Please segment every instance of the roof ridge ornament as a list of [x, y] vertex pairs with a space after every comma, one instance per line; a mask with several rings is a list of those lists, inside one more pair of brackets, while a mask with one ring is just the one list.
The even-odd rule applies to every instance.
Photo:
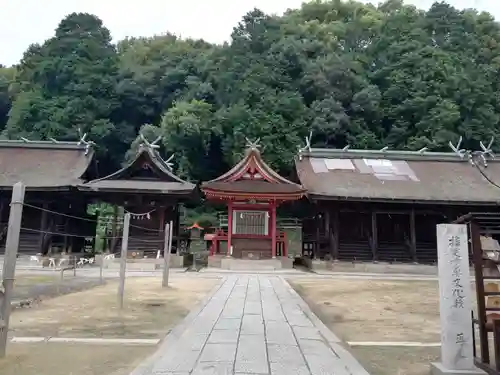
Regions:
[[246, 143], [247, 148], [249, 148], [253, 150], [257, 150], [262, 146], [258, 143], [260, 142], [260, 137], [253, 141], [250, 141], [249, 138], [245, 137]]
[[[145, 147], [153, 151], [157, 151], [160, 147], [159, 143], [162, 139], [163, 138], [161, 135], [156, 138], [153, 142], [149, 142], [142, 132], [140, 132], [139, 135], [142, 141], [140, 144], [140, 147]], [[172, 161], [175, 157], [175, 153], [173, 153], [168, 159], [164, 160], [159, 154], [155, 154], [155, 156], [158, 156], [165, 164], [170, 170], [173, 170], [173, 165]]]
[[456, 146], [450, 141], [449, 144], [450, 148], [463, 160], [466, 156], [472, 166], [478, 166], [482, 163], [482, 167], [486, 168], [488, 165], [488, 158], [495, 159], [495, 156], [491, 148], [494, 141], [494, 137], [492, 136], [487, 146], [486, 147], [482, 141], [480, 141], [480, 146], [482, 150], [472, 151], [473, 150], [459, 149], [463, 139], [461, 135]]
[[311, 150], [311, 143], [313, 132], [311, 129], [308, 136], [304, 137], [305, 142], [305, 146], [301, 147], [299, 145], [298, 150], [299, 156], [299, 160], [302, 160], [302, 153], [308, 151], [306, 152], [310, 152]]
[[450, 140], [449, 143], [448, 143], [451, 149], [462, 159], [470, 152], [464, 149], [460, 149], [460, 145], [461, 145], [463, 139], [461, 135], [458, 141], [456, 147]]
[[175, 153], [173, 153], [168, 159], [164, 161], [166, 165], [169, 169], [173, 170], [173, 165], [172, 160], [174, 159], [175, 155]]
[[92, 140], [88, 141], [86, 140], [88, 133], [84, 133], [82, 136], [82, 132], [80, 128], [78, 128], [78, 134], [80, 138], [79, 142], [78, 140], [78, 145], [85, 145], [85, 155], [88, 155], [90, 151], [90, 150], [95, 144]]
[[156, 138], [153, 142], [149, 142], [146, 138], [142, 132], [139, 135], [142, 141], [141, 146], [146, 146], [147, 148], [154, 149], [158, 149], [161, 147], [157, 143], [162, 140], [162, 136], [161, 135]]
[[491, 147], [493, 144], [494, 140], [494, 136], [492, 136], [489, 143], [487, 147], [486, 148], [481, 140], [480, 143], [480, 147], [483, 149], [482, 154], [490, 157], [494, 159], [495, 157], [495, 156], [491, 148]]

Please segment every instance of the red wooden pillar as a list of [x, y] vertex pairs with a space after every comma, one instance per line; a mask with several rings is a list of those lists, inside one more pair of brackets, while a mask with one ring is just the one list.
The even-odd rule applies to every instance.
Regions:
[[228, 220], [227, 249], [226, 256], [230, 257], [230, 253], [232, 238], [233, 216], [233, 211], [232, 202], [228, 202]]
[[274, 201], [271, 205], [271, 235], [272, 245], [271, 243], [272, 249], [271, 247], [272, 253], [272, 258], [276, 258], [276, 204]]

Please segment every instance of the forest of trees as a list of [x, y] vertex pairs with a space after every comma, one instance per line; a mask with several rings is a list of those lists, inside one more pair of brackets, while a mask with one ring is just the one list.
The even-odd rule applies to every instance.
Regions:
[[96, 16], [72, 13], [60, 22], [53, 37], [42, 44], [30, 46], [17, 66], [0, 68], [0, 130], [5, 138], [76, 140], [79, 128], [96, 142], [101, 168], [108, 172], [118, 167], [137, 147], [139, 130], [150, 138], [163, 134], [163, 154], [175, 153], [175, 167], [178, 174], [193, 181], [210, 179], [226, 171], [242, 154], [246, 138], [259, 138], [267, 161], [285, 175], [293, 169], [293, 158], [306, 135], [313, 131], [312, 145], [321, 147], [381, 148], [386, 145], [394, 149], [428, 149], [449, 151], [447, 143], [464, 136], [464, 146], [475, 148], [478, 142], [500, 134], [500, 26], [490, 14], [467, 10], [458, 10], [443, 2], [435, 3], [427, 12], [404, 4], [399, 0], [390, 0], [379, 6], [334, 0], [310, 2], [279, 17], [267, 15], [256, 9], [249, 12], [234, 29], [229, 44], [214, 45], [201, 40], [185, 40], [169, 34], [147, 38], [130, 38], [113, 45], [109, 31]]

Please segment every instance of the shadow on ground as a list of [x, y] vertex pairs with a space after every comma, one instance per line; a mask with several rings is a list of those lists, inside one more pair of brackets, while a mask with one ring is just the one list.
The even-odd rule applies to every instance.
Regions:
[[22, 276], [16, 278], [13, 297], [13, 303], [20, 303], [23, 301], [36, 302], [42, 300], [89, 289], [101, 285], [100, 279], [96, 278], [92, 278], [75, 276], [68, 276], [61, 280], [59, 275], [27, 276]]

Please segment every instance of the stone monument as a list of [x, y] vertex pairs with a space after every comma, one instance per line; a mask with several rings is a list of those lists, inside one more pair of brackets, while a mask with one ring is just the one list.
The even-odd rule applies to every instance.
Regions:
[[438, 269], [439, 277], [441, 336], [441, 362], [431, 363], [431, 375], [438, 375], [444, 374], [451, 375], [482, 375], [486, 373], [476, 368], [474, 364], [473, 355], [471, 306], [471, 284], [469, 270], [468, 239], [467, 224], [438, 224], [437, 230]]

